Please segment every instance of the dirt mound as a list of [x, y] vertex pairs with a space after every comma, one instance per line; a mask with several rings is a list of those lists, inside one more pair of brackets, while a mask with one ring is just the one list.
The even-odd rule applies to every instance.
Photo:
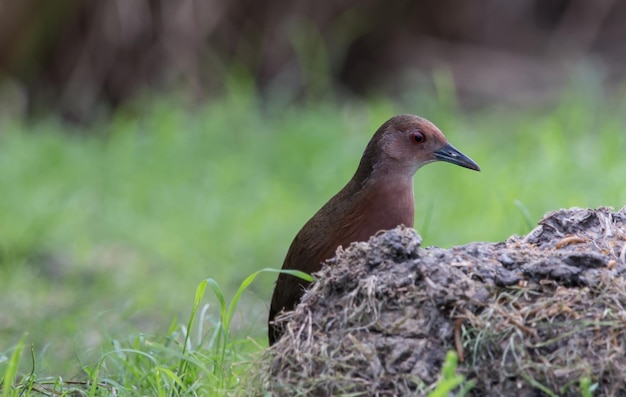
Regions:
[[413, 229], [401, 227], [375, 236], [367, 243], [356, 243], [342, 251], [319, 273], [317, 281], [297, 309], [281, 318], [286, 324], [285, 336], [266, 353], [270, 356], [265, 373], [265, 389], [277, 395], [333, 395], [353, 393], [357, 395], [424, 395], [436, 384], [447, 351], [456, 350], [462, 360], [457, 371], [476, 382], [471, 395], [559, 396], [580, 395], [579, 380], [588, 376], [597, 386], [594, 396], [626, 396], [626, 207], [618, 212], [606, 208], [561, 210], [547, 214], [533, 231], [524, 237], [515, 236], [502, 243], [474, 243], [450, 249], [420, 248], [421, 238]]

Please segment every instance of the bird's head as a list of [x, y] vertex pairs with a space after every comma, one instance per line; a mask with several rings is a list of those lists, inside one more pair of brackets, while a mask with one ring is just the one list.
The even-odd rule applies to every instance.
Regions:
[[364, 159], [371, 164], [371, 172], [402, 172], [412, 176], [418, 168], [426, 164], [437, 161], [444, 161], [470, 169], [480, 171], [479, 165], [448, 143], [447, 139], [443, 134], [434, 124], [427, 120], [413, 115], [398, 115], [389, 120], [379, 128], [368, 145], [364, 154]]

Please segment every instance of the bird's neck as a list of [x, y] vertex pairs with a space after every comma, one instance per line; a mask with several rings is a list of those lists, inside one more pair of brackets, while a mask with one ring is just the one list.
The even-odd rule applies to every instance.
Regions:
[[401, 224], [413, 228], [414, 220], [414, 205], [413, 182], [412, 177], [403, 177], [396, 175], [388, 175], [384, 177], [371, 178], [363, 181], [352, 180], [341, 193], [347, 204], [344, 215], [348, 218], [339, 223], [345, 224], [348, 230], [345, 230], [346, 236], [350, 236], [350, 241], [366, 241], [378, 231], [392, 229]]
[[378, 150], [374, 149], [371, 141], [363, 155], [360, 163], [351, 181], [360, 189], [366, 189], [370, 186], [376, 186], [384, 188], [409, 188], [412, 192], [413, 186], [413, 176], [421, 164], [414, 163], [404, 164], [392, 158], [381, 156]]

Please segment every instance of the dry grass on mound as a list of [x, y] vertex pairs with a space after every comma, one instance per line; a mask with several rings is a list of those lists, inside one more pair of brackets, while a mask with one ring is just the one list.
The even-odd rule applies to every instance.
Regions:
[[318, 275], [318, 280], [297, 308], [280, 319], [286, 323], [286, 335], [267, 354], [262, 374], [264, 389], [276, 395], [425, 395], [437, 382], [447, 350], [457, 350], [461, 359], [458, 371], [476, 383], [470, 394], [527, 396], [550, 395], [580, 395], [579, 380], [588, 376], [597, 386], [594, 396], [626, 396], [626, 250], [626, 207], [617, 213], [606, 208], [561, 210], [546, 215], [535, 230], [525, 237], [512, 237], [503, 243], [474, 243], [450, 249], [420, 248], [421, 238], [414, 230], [402, 227], [374, 236], [368, 243], [356, 243], [341, 251]]

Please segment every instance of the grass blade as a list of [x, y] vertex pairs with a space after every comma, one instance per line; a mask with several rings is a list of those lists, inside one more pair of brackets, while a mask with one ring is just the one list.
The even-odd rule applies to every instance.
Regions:
[[2, 396], [7, 397], [15, 395], [14, 390], [14, 386], [19, 366], [21, 356], [25, 343], [25, 339], [28, 334], [24, 334], [18, 343], [9, 361], [8, 366], [3, 377], [3, 391]]

